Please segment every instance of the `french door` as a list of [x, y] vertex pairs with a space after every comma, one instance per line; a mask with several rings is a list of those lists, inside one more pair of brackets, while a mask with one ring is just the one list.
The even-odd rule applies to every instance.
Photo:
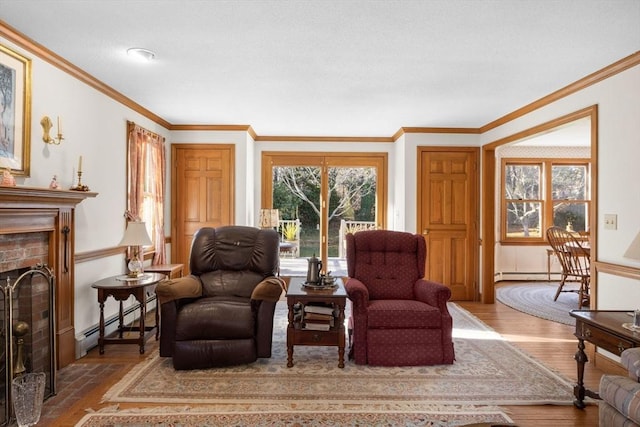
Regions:
[[304, 258], [314, 255], [322, 259], [325, 266], [329, 257], [344, 258], [344, 234], [365, 228], [384, 228], [386, 223], [385, 212], [387, 189], [387, 153], [318, 153], [262, 152], [262, 208], [274, 208], [279, 210], [281, 220], [300, 220], [301, 226], [299, 256]]

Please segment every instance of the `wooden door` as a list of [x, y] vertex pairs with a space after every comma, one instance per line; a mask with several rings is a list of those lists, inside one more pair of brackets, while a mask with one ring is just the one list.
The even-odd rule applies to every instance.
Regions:
[[193, 235], [200, 227], [214, 227], [234, 224], [234, 145], [186, 144], [172, 144], [172, 216], [173, 220], [172, 231], [172, 262], [184, 264], [186, 273], [188, 273], [190, 251]]
[[465, 301], [478, 299], [478, 252], [479, 248], [478, 227], [479, 208], [478, 203], [478, 168], [479, 148], [418, 147], [418, 199], [418, 226], [427, 241], [427, 255], [426, 278], [443, 283], [452, 289], [452, 300]]

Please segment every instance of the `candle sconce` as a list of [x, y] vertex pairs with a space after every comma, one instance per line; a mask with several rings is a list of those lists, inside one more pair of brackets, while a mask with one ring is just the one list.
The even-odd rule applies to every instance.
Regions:
[[51, 129], [53, 128], [53, 124], [51, 120], [48, 116], [44, 116], [41, 120], [40, 123], [43, 129], [43, 141], [48, 144], [59, 145], [64, 138], [61, 129], [60, 121], [59, 116], [57, 122], [58, 128], [58, 132], [56, 137], [52, 137], [50, 134]]

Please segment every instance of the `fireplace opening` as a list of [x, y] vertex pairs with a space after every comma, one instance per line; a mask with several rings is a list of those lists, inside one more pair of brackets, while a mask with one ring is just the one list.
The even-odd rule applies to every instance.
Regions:
[[54, 296], [54, 277], [50, 269], [42, 263], [31, 267], [26, 267], [0, 273], [0, 341], [4, 344], [0, 350], [0, 425], [7, 425], [11, 420], [12, 409], [11, 392], [11, 380], [19, 376], [33, 372], [42, 372], [46, 374], [45, 387], [45, 399], [55, 394], [55, 329]]

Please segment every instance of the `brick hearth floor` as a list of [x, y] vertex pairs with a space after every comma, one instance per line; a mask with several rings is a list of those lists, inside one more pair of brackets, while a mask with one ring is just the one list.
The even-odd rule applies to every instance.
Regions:
[[123, 364], [97, 363], [83, 363], [77, 362], [60, 369], [57, 373], [56, 395], [49, 398], [44, 403], [40, 421], [38, 424], [44, 426], [55, 426], [58, 418], [89, 393], [99, 384], [117, 371], [122, 369]]

